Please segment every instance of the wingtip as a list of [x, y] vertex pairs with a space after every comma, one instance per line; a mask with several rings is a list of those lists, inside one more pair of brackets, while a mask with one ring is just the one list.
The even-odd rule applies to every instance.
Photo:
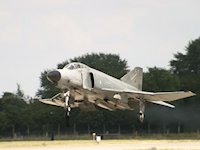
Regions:
[[197, 94], [192, 92], [193, 91], [187, 91], [192, 95], [190, 96], [195, 96]]
[[193, 91], [184, 91], [185, 93], [189, 93], [191, 97], [192, 96], [195, 96], [197, 94], [192, 92]]

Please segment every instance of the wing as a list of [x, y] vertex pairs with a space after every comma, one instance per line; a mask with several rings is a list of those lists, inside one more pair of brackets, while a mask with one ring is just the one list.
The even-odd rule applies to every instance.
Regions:
[[53, 97], [49, 99], [40, 99], [39, 101], [45, 104], [57, 106], [64, 107], [64, 102], [62, 96], [61, 98], [61, 93], [59, 93]]
[[120, 91], [111, 89], [107, 89], [105, 88], [102, 90], [109, 91], [115, 93], [123, 94], [127, 94], [130, 98], [143, 99], [147, 101], [164, 101], [168, 102], [177, 100], [189, 97], [196, 95], [196, 94], [190, 91], [184, 92], [186, 91], [172, 92], [160, 92], [156, 93], [152, 92], [139, 91], [129, 90]]
[[166, 101], [168, 102], [177, 100], [189, 97], [196, 95], [190, 91], [186, 92], [182, 91], [178, 92], [166, 92], [154, 93], [151, 95], [144, 95], [146, 100], [151, 101]]
[[102, 90], [109, 91], [115, 93], [121, 94], [125, 94], [130, 98], [141, 100], [144, 100], [149, 102], [158, 104], [166, 106], [173, 108], [174, 108], [174, 106], [170, 104], [169, 104], [165, 102], [169, 102], [185, 98], [190, 97], [196, 95], [196, 94], [190, 91], [184, 92], [186, 91], [172, 92], [160, 92], [156, 93], [152, 92], [139, 91], [129, 90], [120, 91], [109, 89], [104, 89]]
[[[64, 101], [61, 93], [59, 93], [53, 97], [49, 99], [40, 99], [39, 101], [45, 104], [56, 106], [63, 107], [65, 107], [65, 103]], [[78, 102], [75, 102], [71, 104], [70, 105], [71, 108], [79, 107], [81, 111], [94, 111], [96, 110], [96, 106], [95, 108], [94, 104], [87, 102], [79, 101], [81, 102], [76, 103]]]

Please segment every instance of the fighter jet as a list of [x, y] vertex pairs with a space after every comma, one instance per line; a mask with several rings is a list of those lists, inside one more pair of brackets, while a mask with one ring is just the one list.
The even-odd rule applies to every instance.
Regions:
[[113, 77], [79, 62], [74, 62], [67, 65], [62, 69], [58, 69], [50, 72], [47, 75], [47, 79], [54, 84], [58, 88], [62, 91], [50, 99], [41, 99], [40, 101], [46, 104], [64, 107], [65, 113], [65, 117], [69, 118], [71, 109], [78, 107], [84, 111], [95, 111], [97, 107], [100, 107], [112, 111], [114, 111], [118, 109], [123, 110], [131, 110], [138, 109], [138, 121], [143, 122], [144, 120], [145, 104], [150, 103], [154, 103], [172, 108], [176, 107], [166, 102], [170, 102], [196, 95], [190, 91], [166, 92], [156, 92], [158, 93], [142, 91], [143, 75], [143, 68], [137, 67], [123, 76], [120, 80]]

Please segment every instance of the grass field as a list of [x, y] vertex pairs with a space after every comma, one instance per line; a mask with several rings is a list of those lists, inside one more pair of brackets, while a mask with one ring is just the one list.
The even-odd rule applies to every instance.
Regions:
[[[127, 134], [104, 134], [102, 138], [107, 140], [116, 139], [121, 139], [128, 140], [126, 139], [133, 140], [200, 140], [200, 133], [185, 133], [175, 134], [169, 133], [171, 134], [141, 134], [135, 135], [131, 134], [125, 135]], [[19, 137], [12, 139], [14, 138], [0, 138], [0, 142], [7, 141], [49, 141], [50, 139], [50, 137], [46, 136], [41, 136], [43, 137], [37, 136], [31, 136], [27, 137]], [[90, 140], [92, 139], [92, 135], [87, 134], [81, 135], [69, 135], [65, 134], [67, 135], [54, 136], [55, 140]]]
[[0, 150], [108, 150], [159, 150], [157, 149], [166, 150], [181, 150], [191, 149], [194, 150], [199, 150], [200, 148], [200, 140], [103, 140], [99, 143], [96, 142], [91, 140], [65, 140], [60, 141], [14, 141], [0, 142]]

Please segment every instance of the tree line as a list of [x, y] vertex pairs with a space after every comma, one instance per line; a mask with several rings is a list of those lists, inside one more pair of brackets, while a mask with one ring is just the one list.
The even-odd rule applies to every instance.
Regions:
[[[145, 133], [167, 133], [198, 132], [200, 129], [200, 121], [199, 117], [200, 111], [200, 103], [199, 99], [200, 89], [200, 38], [190, 41], [185, 49], [185, 53], [176, 53], [170, 62], [170, 68], [168, 69], [155, 67], [149, 68], [147, 72], [144, 72], [143, 86], [143, 90], [155, 92], [164, 91], [169, 91], [190, 90], [198, 95], [193, 97], [171, 103], [177, 107], [174, 109], [168, 108], [161, 106], [147, 103], [145, 114], [145, 120], [143, 124], [137, 122], [136, 114], [139, 110], [131, 111], [122, 111], [120, 110], [112, 112], [100, 108], [94, 112], [80, 112], [79, 109], [73, 109], [69, 127], [65, 125], [64, 112], [62, 108], [45, 105], [39, 102], [38, 99], [29, 98], [25, 97], [19, 85], [16, 93], [5, 92], [0, 99], [0, 137], [31, 136], [43, 136], [53, 132], [57, 134], [85, 134], [94, 132], [101, 133], [122, 133], [126, 134]], [[97, 69], [117, 78], [120, 78], [129, 71], [128, 62], [124, 59], [120, 58], [120, 56], [115, 54], [93, 53], [70, 59], [58, 64], [56, 68], [61, 68], [71, 62], [81, 62], [93, 68]], [[46, 78], [46, 73], [50, 70], [46, 70], [42, 72], [40, 77], [41, 85], [37, 92], [37, 96], [44, 98], [49, 98], [60, 92], [59, 89], [55, 88]]]

